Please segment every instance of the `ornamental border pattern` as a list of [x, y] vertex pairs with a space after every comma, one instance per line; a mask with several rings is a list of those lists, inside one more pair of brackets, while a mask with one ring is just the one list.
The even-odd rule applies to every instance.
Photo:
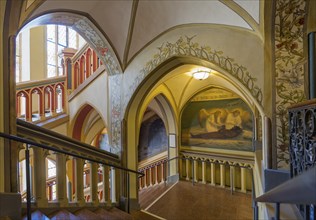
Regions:
[[304, 89], [304, 76], [305, 72], [304, 67], [306, 60], [303, 49], [303, 34], [306, 0], [277, 0], [275, 5], [276, 9], [275, 18], [275, 29], [274, 33], [275, 37], [275, 86], [275, 101], [274, 105], [276, 114], [276, 150], [277, 168], [287, 168], [289, 165], [289, 127], [287, 107], [296, 103], [302, 102], [305, 98]]
[[252, 77], [247, 68], [234, 62], [234, 59], [223, 55], [223, 52], [221, 51], [212, 50], [210, 46], [200, 46], [198, 42], [193, 42], [193, 40], [197, 35], [191, 37], [181, 36], [176, 42], [172, 43], [168, 42], [164, 43], [158, 48], [159, 52], [153, 55], [153, 59], [147, 62], [144, 68], [143, 68], [130, 86], [127, 93], [124, 97], [123, 104], [123, 108], [125, 112], [126, 107], [132, 95], [143, 80], [144, 78], [160, 64], [168, 59], [172, 57], [178, 56], [191, 57], [198, 58], [209, 62], [215, 65], [220, 67], [234, 77], [245, 86], [260, 105], [262, 105], [263, 95], [262, 91], [256, 84], [256, 78]]

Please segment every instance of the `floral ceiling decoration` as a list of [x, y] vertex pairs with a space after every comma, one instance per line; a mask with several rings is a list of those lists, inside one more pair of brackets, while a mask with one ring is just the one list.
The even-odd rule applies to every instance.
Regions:
[[160, 64], [168, 59], [172, 57], [178, 56], [182, 56], [198, 58], [209, 62], [221, 68], [234, 77], [245, 86], [252, 95], [258, 102], [260, 104], [262, 104], [263, 94], [260, 88], [256, 84], [256, 79], [248, 72], [247, 68], [243, 66], [238, 64], [231, 58], [223, 55], [223, 52], [221, 51], [212, 50], [210, 46], [201, 46], [198, 42], [194, 42], [195, 36], [190, 37], [186, 36], [181, 36], [177, 41], [173, 43], [167, 42], [158, 47], [158, 54], [153, 55], [153, 59], [147, 62], [145, 66], [140, 72], [134, 81], [130, 86], [127, 94], [125, 94], [123, 102], [124, 104], [123, 109], [126, 109], [127, 104], [130, 100], [131, 96], [146, 76], [152, 71]]
[[276, 132], [277, 164], [278, 168], [287, 168], [289, 164], [289, 152], [288, 148], [289, 142], [288, 115], [287, 107], [291, 105], [305, 100], [304, 87], [304, 66], [306, 63], [306, 59], [303, 52], [303, 34], [306, 0], [276, 0], [275, 29], [275, 82], [276, 92], [275, 96], [276, 120], [277, 125]]

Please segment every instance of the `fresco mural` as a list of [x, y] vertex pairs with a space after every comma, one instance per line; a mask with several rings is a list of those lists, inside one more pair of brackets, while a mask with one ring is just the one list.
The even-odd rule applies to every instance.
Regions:
[[149, 158], [163, 152], [167, 150], [167, 148], [168, 140], [166, 131], [165, 126], [161, 118], [156, 114], [153, 115], [153, 116], [143, 122], [141, 126], [139, 139], [138, 156], [138, 160], [141, 161], [145, 159]]
[[192, 146], [210, 148], [215, 148], [232, 150], [253, 151], [253, 146], [252, 142], [253, 136], [253, 116], [251, 111], [241, 98], [233, 93], [222, 89], [211, 89], [198, 95], [191, 100], [183, 111], [181, 123], [181, 142], [182, 146]]

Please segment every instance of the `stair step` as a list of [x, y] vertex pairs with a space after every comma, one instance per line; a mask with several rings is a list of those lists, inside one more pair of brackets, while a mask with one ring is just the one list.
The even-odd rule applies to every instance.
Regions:
[[100, 219], [100, 216], [99, 216], [93, 212], [87, 209], [83, 208], [84, 209], [81, 209], [77, 211], [74, 213], [72, 214], [76, 215], [77, 218], [87, 220], [91, 220], [89, 219], [93, 220]]
[[50, 219], [53, 220], [66, 220], [64, 219], [71, 220], [80, 220], [80, 218], [78, 217], [66, 210], [60, 210], [58, 211], [53, 213], [49, 215]]
[[[104, 209], [100, 208], [94, 211], [94, 213], [98, 215], [99, 217], [103, 219], [116, 220], [131, 220], [133, 219], [132, 215], [129, 214], [117, 208], [113, 208], [115, 207], [108, 209]], [[102, 218], [102, 217], [106, 217], [107, 218]]]
[[[41, 212], [38, 210], [37, 210], [31, 213], [31, 219], [42, 220], [49, 220], [49, 218]], [[27, 220], [27, 215], [26, 215], [21, 219], [26, 220]]]

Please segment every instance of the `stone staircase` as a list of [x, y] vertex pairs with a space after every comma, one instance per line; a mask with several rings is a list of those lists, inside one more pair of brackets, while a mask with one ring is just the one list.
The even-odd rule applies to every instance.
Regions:
[[[52, 211], [54, 210], [44, 209], [37, 210], [33, 212], [32, 213], [32, 219], [41, 220], [97, 220], [95, 219], [104, 220], [130, 220], [134, 219], [133, 216], [117, 208], [111, 207], [113, 208], [89, 208], [63, 209]], [[27, 216], [24, 214], [22, 219], [27, 220]]]

